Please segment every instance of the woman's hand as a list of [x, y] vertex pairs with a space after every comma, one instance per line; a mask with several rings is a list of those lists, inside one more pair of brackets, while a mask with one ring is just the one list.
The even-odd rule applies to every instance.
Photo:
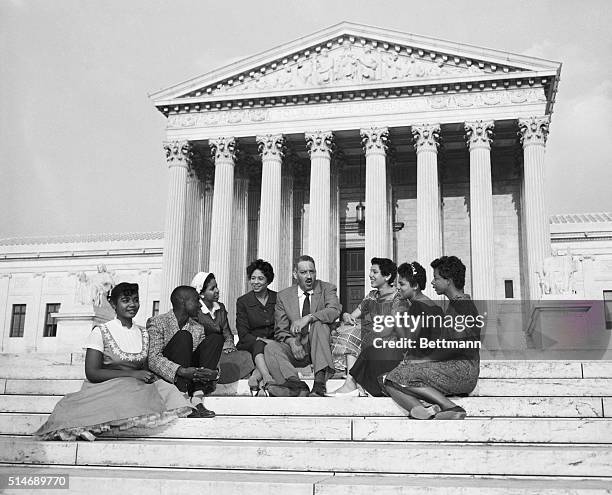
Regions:
[[261, 337], [257, 337], [257, 339], [256, 340], [264, 342], [264, 343], [269, 344], [275, 342], [275, 340]]
[[344, 314], [343, 312], [342, 318], [343, 322], [348, 324], [355, 325], [357, 324], [356, 319], [352, 316], [354, 315], [345, 312]]
[[237, 350], [233, 341], [228, 339], [224, 342], [223, 349], [222, 353], [228, 354]]
[[156, 375], [153, 373], [149, 371], [145, 370], [136, 370], [132, 373], [132, 377], [133, 377], [142, 381], [146, 383], [153, 383], [156, 379]]

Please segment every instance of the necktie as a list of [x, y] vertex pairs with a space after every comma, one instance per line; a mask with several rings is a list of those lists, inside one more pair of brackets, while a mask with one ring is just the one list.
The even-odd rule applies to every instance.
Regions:
[[[310, 300], [310, 296], [309, 292], [304, 292], [305, 298], [303, 303], [301, 317], [311, 314]], [[308, 336], [309, 329], [310, 325], [308, 325], [302, 329], [301, 332], [302, 337], [304, 337]]]

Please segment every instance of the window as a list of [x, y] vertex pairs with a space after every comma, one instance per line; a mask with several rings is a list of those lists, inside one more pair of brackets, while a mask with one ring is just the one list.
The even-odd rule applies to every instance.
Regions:
[[12, 314], [10, 332], [9, 337], [23, 337], [24, 333], [24, 329], [26, 309], [26, 304], [14, 304], [12, 307]]
[[604, 309], [604, 313], [606, 325], [606, 329], [612, 329], [612, 290], [604, 290], [603, 293]]
[[59, 312], [60, 307], [60, 303], [46, 303], [45, 320], [45, 324], [44, 328], [43, 337], [56, 337], [57, 329], [57, 323], [56, 319], [51, 314]]
[[153, 317], [158, 315], [159, 313], [159, 307], [160, 301], [153, 301], [152, 314]]
[[505, 298], [514, 298], [513, 280], [506, 280], [504, 281], [505, 293]]

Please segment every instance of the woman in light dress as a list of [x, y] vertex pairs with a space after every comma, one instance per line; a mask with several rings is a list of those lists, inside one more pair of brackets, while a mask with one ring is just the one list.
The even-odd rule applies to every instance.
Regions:
[[97, 435], [108, 432], [112, 433], [136, 427], [151, 428], [166, 424], [179, 417], [187, 417], [193, 409], [190, 403], [174, 385], [159, 379], [147, 369], [147, 361], [149, 338], [146, 329], [132, 322], [139, 309], [138, 285], [124, 282], [114, 287], [108, 295], [108, 301], [115, 311], [116, 318], [102, 325], [94, 327], [86, 342], [85, 373], [87, 378], [78, 392], [69, 394], [60, 400], [49, 418], [34, 434], [41, 440], [75, 440], [81, 438], [93, 441]]

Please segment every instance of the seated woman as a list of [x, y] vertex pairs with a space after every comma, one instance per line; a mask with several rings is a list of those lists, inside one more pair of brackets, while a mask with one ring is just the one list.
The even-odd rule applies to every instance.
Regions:
[[75, 440], [81, 437], [93, 442], [96, 434], [120, 431], [135, 427], [155, 427], [192, 413], [193, 408], [189, 402], [175, 386], [163, 380], [157, 380], [155, 375], [146, 369], [149, 339], [146, 329], [134, 324], [133, 320], [139, 309], [138, 285], [123, 282], [114, 287], [108, 296], [109, 303], [115, 311], [116, 318], [100, 326], [94, 327], [86, 343], [85, 371], [87, 378], [80, 391], [67, 395], [59, 401], [49, 419], [34, 433], [42, 440]]
[[224, 345], [219, 364], [220, 374], [218, 383], [223, 384], [233, 383], [250, 374], [254, 368], [253, 362], [249, 353], [237, 350], [234, 343], [234, 336], [229, 325], [227, 311], [223, 303], [219, 303], [219, 290], [214, 274], [206, 272], [200, 272], [194, 276], [191, 284], [198, 292], [200, 296], [200, 311], [198, 315], [198, 322], [204, 327], [206, 335], [213, 334], [221, 334], [224, 338]]
[[252, 290], [237, 299], [236, 306], [236, 328], [240, 339], [237, 344], [237, 349], [247, 351], [251, 354], [256, 367], [249, 381], [251, 395], [266, 396], [266, 384], [274, 382], [265, 362], [264, 355], [264, 349], [267, 343], [274, 341], [274, 328], [275, 322], [274, 315], [277, 293], [267, 287], [274, 279], [273, 265], [261, 259], [257, 259], [250, 264], [246, 270]]
[[[348, 374], [344, 384], [339, 389], [327, 395], [336, 397], [359, 396], [358, 385], [374, 396], [383, 396], [382, 391], [378, 382], [378, 376], [382, 375], [395, 367], [402, 357], [402, 353], [399, 349], [385, 348], [378, 348], [373, 345], [374, 338], [380, 338], [388, 340], [397, 338], [392, 330], [385, 329], [381, 332], [374, 332], [374, 318], [395, 315], [402, 307], [402, 303], [393, 284], [397, 274], [396, 264], [392, 260], [385, 258], [372, 258], [371, 262], [370, 277], [370, 285], [374, 288], [351, 314], [345, 313], [341, 316], [344, 322], [354, 325], [353, 329], [341, 333], [332, 339], [332, 352], [335, 356], [346, 355]], [[357, 318], [361, 318], [361, 329], [356, 324]]]
[[[398, 404], [410, 412], [411, 416], [417, 419], [465, 419], [466, 411], [446, 397], [450, 395], [468, 394], [475, 388], [479, 373], [479, 361], [478, 344], [480, 340], [480, 329], [477, 318], [478, 313], [469, 296], [463, 293], [465, 278], [465, 266], [456, 256], [444, 257], [432, 261], [431, 265], [434, 269], [434, 278], [432, 285], [436, 292], [449, 298], [450, 304], [443, 324], [431, 329], [428, 336], [421, 330], [421, 334], [433, 342], [463, 341], [465, 348], [436, 346], [418, 354], [408, 354], [399, 366], [389, 373], [384, 380], [385, 390]], [[411, 289], [406, 288], [411, 298], [420, 300], [423, 314], [436, 314], [428, 300], [420, 291], [425, 287], [424, 269], [421, 275], [417, 277], [402, 276], [410, 285]], [[474, 325], [463, 324], [469, 314], [473, 319]], [[424, 408], [419, 399], [435, 405], [431, 408]], [[454, 327], [445, 323], [449, 315], [453, 316]]]

